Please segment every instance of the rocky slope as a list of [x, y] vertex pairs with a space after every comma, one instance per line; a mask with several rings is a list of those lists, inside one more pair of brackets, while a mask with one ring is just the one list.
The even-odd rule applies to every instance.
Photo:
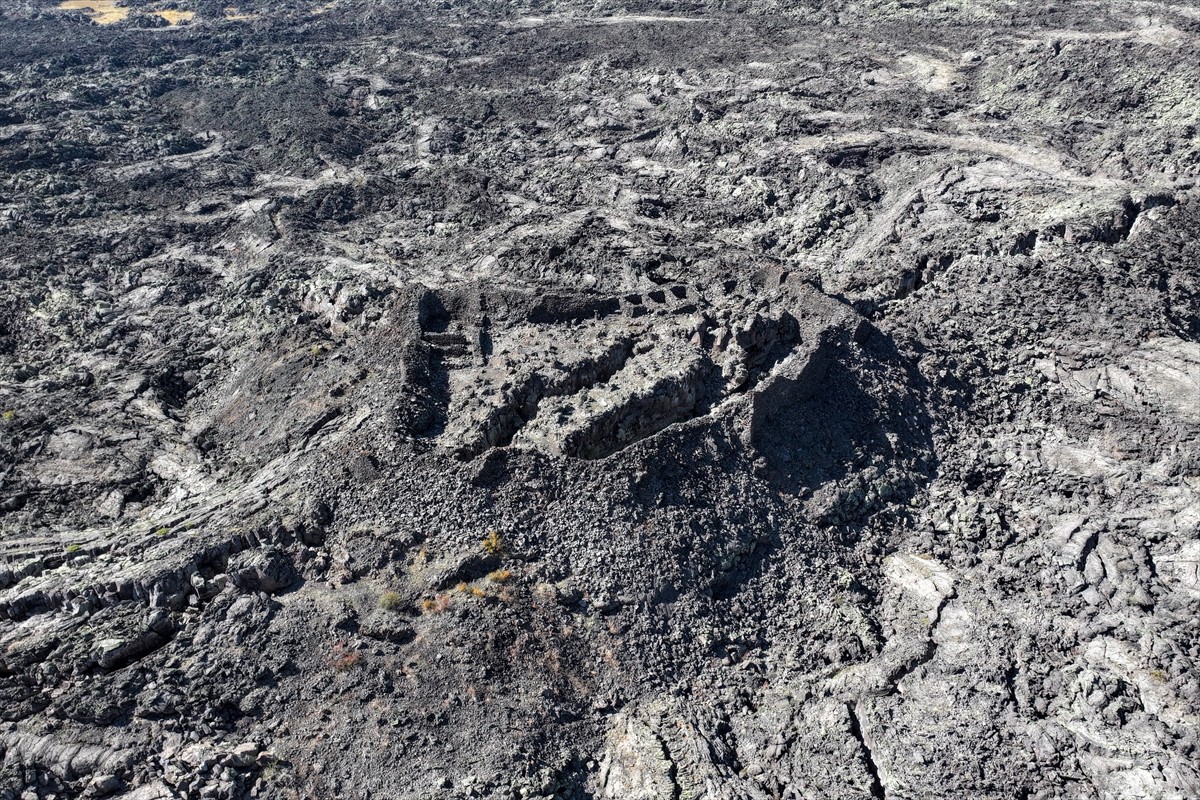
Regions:
[[0, 798], [248, 798], [1187, 798], [1200, 796], [1200, 202], [1200, 5], [1189, 2], [1087, 3], [915, 2], [575, 4], [154, 3], [119, 12], [9, 0], [0, 10]]

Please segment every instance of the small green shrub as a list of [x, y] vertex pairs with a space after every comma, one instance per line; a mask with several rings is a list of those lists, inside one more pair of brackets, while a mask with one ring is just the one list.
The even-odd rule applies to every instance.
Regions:
[[16, 417], [16, 412], [13, 410], [4, 410], [0, 415], [6, 422], [14, 420]]
[[380, 597], [378, 603], [381, 608], [388, 611], [399, 611], [403, 606], [403, 597], [398, 592], [392, 591], [386, 591]]
[[66, 553], [71, 554], [76, 553], [82, 550], [82, 546], [78, 544], [71, 544], [66, 547]]
[[170, 528], [164, 526], [159, 528], [154, 531], [156, 536], [163, 537], [167, 536], [170, 532]]

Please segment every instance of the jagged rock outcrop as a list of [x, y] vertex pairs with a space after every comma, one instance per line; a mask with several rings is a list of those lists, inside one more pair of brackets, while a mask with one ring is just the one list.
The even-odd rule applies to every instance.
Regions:
[[1200, 795], [1197, 642], [1200, 595], [1200, 103], [1200, 14], [1185, 2], [1095, 6], [1001, 2], [509, 3], [146, 4], [26, 2], [0, 4], [0, 798], [737, 798], [1185, 798]]

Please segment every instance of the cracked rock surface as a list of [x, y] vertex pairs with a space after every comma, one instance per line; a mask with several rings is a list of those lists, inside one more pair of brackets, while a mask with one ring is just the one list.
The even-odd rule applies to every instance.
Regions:
[[1200, 127], [1200, 6], [1194, 2], [651, 2], [219, 3], [197, 0], [61, 9], [46, 0], [0, 2], [0, 799], [537, 798], [637, 800], [1200, 797]]

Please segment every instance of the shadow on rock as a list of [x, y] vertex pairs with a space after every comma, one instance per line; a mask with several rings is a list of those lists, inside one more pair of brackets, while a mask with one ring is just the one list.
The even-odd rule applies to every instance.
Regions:
[[854, 340], [825, 344], [800, 377], [774, 380], [756, 395], [749, 437], [765, 476], [780, 492], [804, 495], [872, 468], [910, 478], [891, 487], [890, 500], [906, 501], [931, 471], [933, 455], [932, 422], [924, 398], [924, 380], [899, 352], [893, 341], [875, 328], [866, 325]]

